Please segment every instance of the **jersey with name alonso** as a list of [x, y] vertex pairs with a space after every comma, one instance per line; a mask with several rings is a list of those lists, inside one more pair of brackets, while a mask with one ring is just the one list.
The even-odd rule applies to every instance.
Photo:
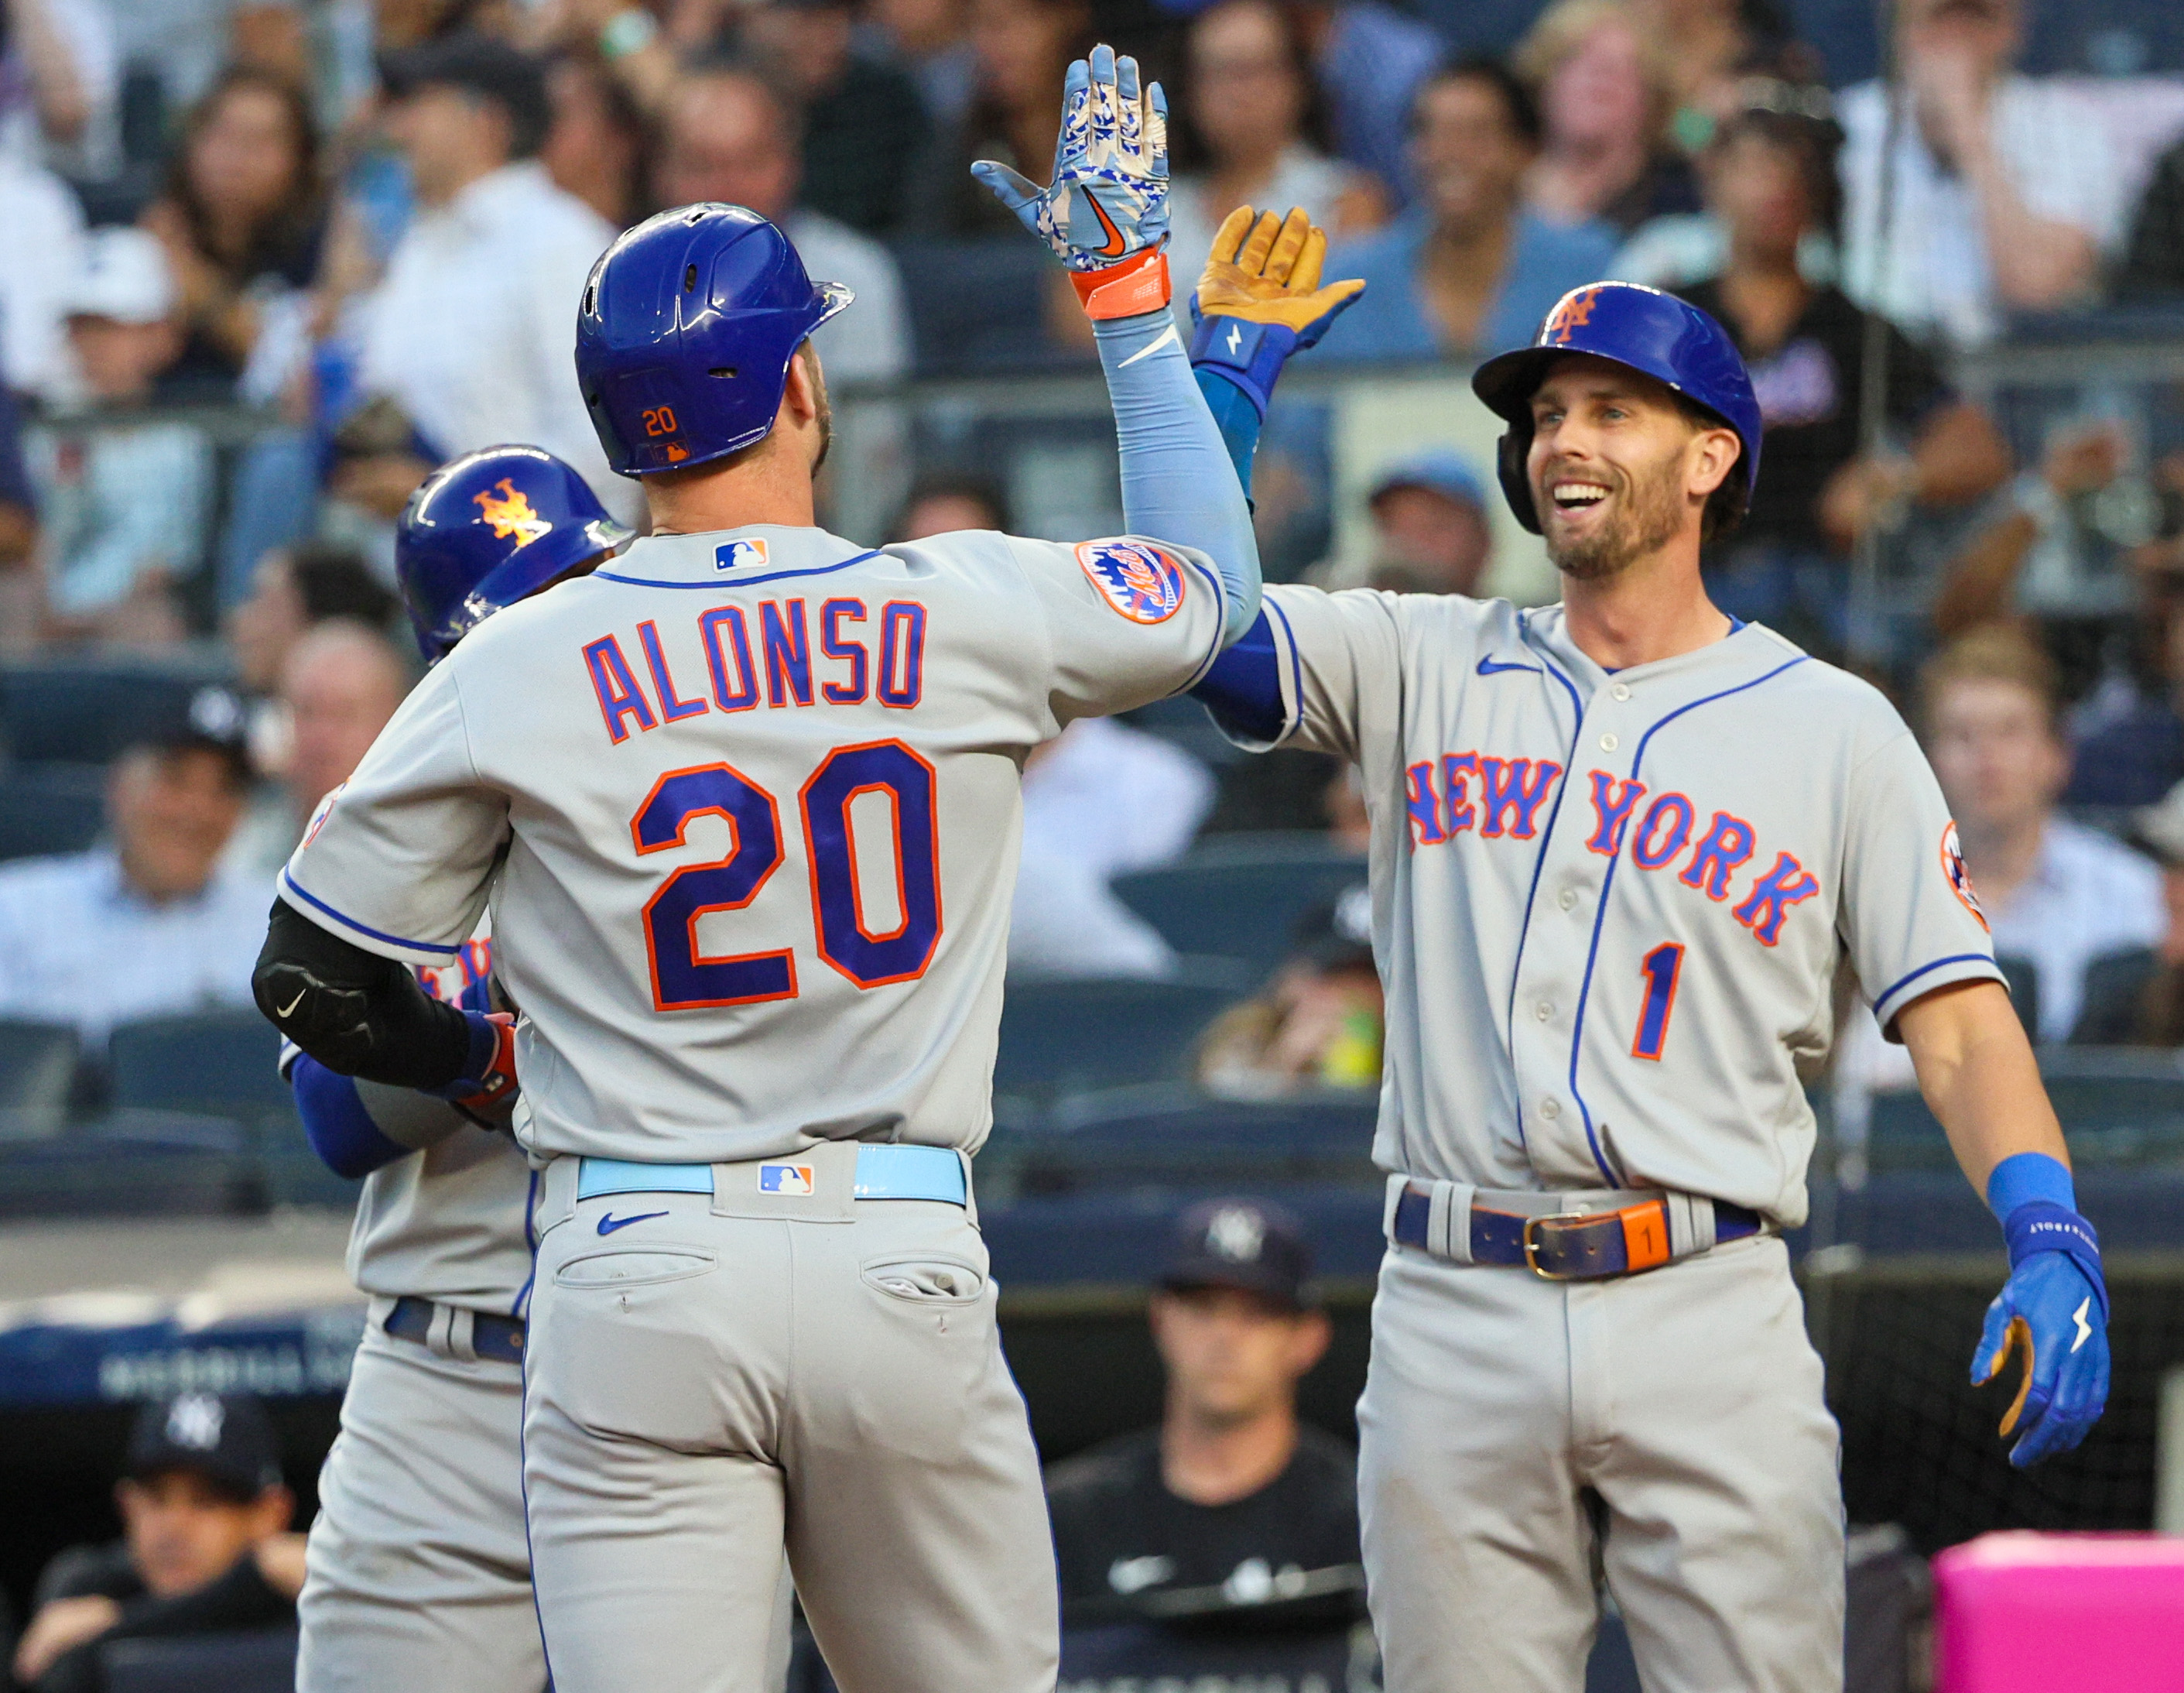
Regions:
[[1387, 1063], [1375, 1156], [1388, 1170], [1493, 1187], [1660, 1187], [1712, 1196], [1800, 1222], [1814, 1125], [1797, 1070], [1828, 1049], [1834, 976], [1845, 955], [1886, 1027], [1911, 999], [1954, 981], [1999, 976], [1939, 787], [1905, 724], [1878, 691], [1755, 624], [1686, 655], [1607, 673], [1569, 640], [1560, 606], [1521, 612], [1505, 601], [1284, 587], [1267, 593], [1289, 743], [1357, 761], [1371, 819], [1375, 949], [1388, 993]]
[[454, 954], [491, 899], [496, 975], [518, 1007], [519, 1136], [535, 1155], [590, 1154], [644, 1161], [728, 1161], [786, 1154], [823, 1139], [889, 1139], [975, 1149], [987, 1131], [1026, 755], [1074, 718], [1126, 709], [1185, 688], [1212, 662], [1223, 637], [1223, 593], [1212, 564], [1191, 550], [1128, 538], [1071, 546], [970, 531], [870, 552], [816, 529], [763, 527], [642, 540], [606, 567], [496, 614], [427, 674], [314, 826], [282, 874], [281, 897], [332, 931], [380, 954], [429, 965]]

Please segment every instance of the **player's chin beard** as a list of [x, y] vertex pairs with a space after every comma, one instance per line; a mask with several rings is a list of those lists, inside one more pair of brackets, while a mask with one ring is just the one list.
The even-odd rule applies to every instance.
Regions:
[[[1684, 520], [1680, 498], [1674, 484], [1675, 467], [1671, 464], [1641, 479], [1618, 472], [1621, 510], [1596, 532], [1557, 543], [1551, 530], [1546, 536], [1550, 559], [1561, 574], [1579, 581], [1598, 581], [1613, 576], [1673, 539]], [[1549, 474], [1535, 496], [1543, 511], [1553, 510], [1552, 500], [1545, 497], [1545, 488], [1554, 479]]]

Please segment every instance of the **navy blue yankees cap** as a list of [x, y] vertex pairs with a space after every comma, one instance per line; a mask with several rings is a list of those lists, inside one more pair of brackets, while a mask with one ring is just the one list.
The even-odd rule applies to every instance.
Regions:
[[1310, 1242], [1298, 1218], [1280, 1206], [1251, 1198], [1225, 1198], [1203, 1202], [1184, 1213], [1174, 1227], [1169, 1259], [1158, 1280], [1162, 1289], [1175, 1292], [1206, 1288], [1231, 1288], [1260, 1295], [1293, 1310], [1309, 1309], [1314, 1302], [1310, 1284], [1313, 1258]]

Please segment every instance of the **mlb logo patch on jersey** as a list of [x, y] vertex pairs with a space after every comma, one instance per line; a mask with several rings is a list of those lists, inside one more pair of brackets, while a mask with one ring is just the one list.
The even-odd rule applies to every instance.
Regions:
[[1184, 593], [1184, 573], [1181, 563], [1157, 546], [1133, 541], [1109, 540], [1078, 544], [1075, 555], [1088, 578], [1115, 611], [1134, 622], [1150, 625], [1164, 622], [1180, 608]]
[[716, 570], [724, 571], [755, 567], [762, 567], [768, 563], [768, 544], [765, 539], [733, 539], [716, 548], [715, 560]]
[[758, 1168], [758, 1184], [760, 1193], [783, 1196], [810, 1196], [816, 1191], [816, 1167], [807, 1164], [763, 1163]]
[[1957, 825], [1952, 819], [1946, 826], [1941, 842], [1941, 860], [1944, 873], [1957, 897], [1986, 930], [1990, 927], [1972, 882], [1962, 852]]

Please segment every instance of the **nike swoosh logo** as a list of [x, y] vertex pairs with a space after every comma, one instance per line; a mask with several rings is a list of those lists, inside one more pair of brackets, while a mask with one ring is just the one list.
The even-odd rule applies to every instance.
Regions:
[[605, 1236], [635, 1223], [666, 1215], [668, 1212], [663, 1210], [616, 1219], [610, 1212], [599, 1219], [596, 1232], [600, 1236]]
[[287, 1006], [279, 1008], [276, 1015], [281, 1019], [285, 1019], [291, 1015], [306, 995], [309, 990], [302, 990]]
[[1502, 662], [1483, 657], [1477, 665], [1477, 673], [1480, 677], [1501, 673], [1544, 673], [1539, 668], [1514, 663]]
[[1086, 188], [1081, 186], [1077, 190], [1090, 207], [1108, 238], [1106, 246], [1089, 249], [1099, 256], [1120, 257], [1125, 253], [1127, 245], [1125, 238], [1095, 197]]
[[2086, 1297], [2073, 1314], [2073, 1320], [2076, 1327], [2076, 1338], [2070, 1349], [2074, 1355], [2092, 1336], [2092, 1328], [2087, 1318], [2090, 1304], [2090, 1296]]
[[1127, 368], [1171, 344], [1180, 345], [1180, 336], [1172, 318], [1160, 337], [1139, 352], [1123, 360], [1118, 368]]

